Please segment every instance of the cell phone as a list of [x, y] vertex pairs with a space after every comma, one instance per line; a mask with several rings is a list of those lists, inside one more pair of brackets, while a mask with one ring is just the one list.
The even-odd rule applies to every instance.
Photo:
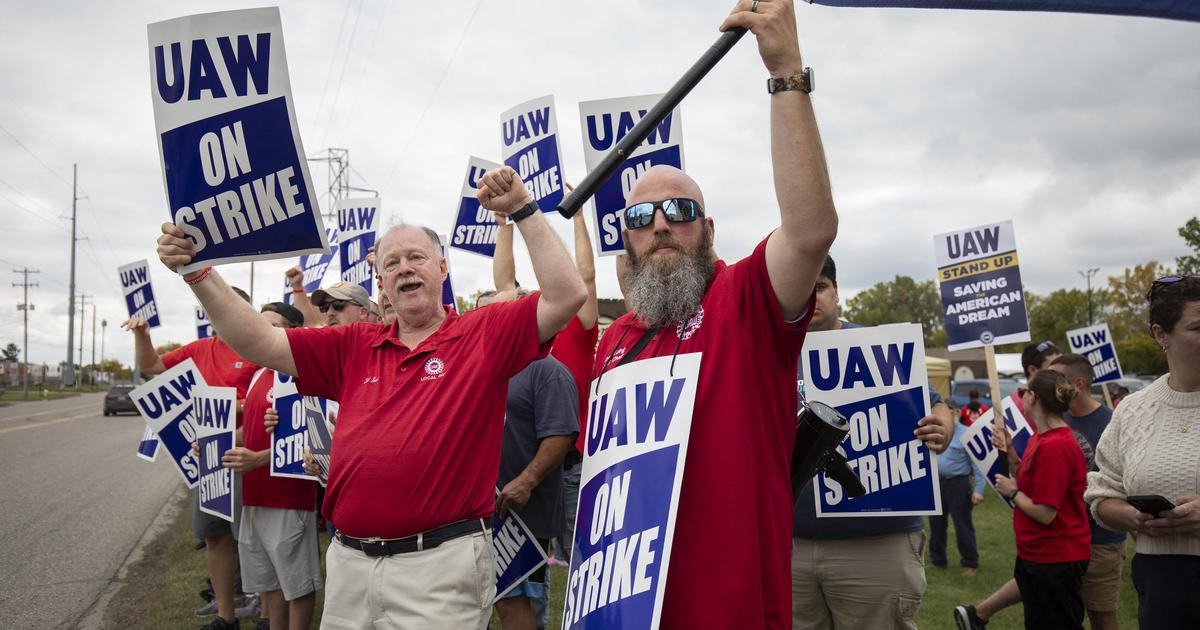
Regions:
[[1127, 496], [1126, 501], [1131, 505], [1141, 512], [1157, 516], [1164, 512], [1171, 510], [1176, 506], [1173, 503], [1161, 495], [1135, 495], [1137, 496]]

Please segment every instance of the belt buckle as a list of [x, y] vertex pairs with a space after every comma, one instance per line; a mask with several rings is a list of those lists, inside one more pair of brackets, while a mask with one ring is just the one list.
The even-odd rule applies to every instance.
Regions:
[[370, 557], [380, 557], [388, 555], [387, 543], [384, 539], [377, 537], [370, 537], [368, 538], [360, 539], [363, 553]]

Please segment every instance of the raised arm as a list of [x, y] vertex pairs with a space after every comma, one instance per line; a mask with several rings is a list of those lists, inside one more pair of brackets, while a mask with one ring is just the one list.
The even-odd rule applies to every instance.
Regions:
[[[766, 250], [766, 264], [773, 288], [787, 320], [798, 318], [803, 314], [825, 257], [836, 235], [838, 220], [832, 197], [824, 153], [809, 93], [798, 90], [787, 90], [771, 94], [771, 147], [774, 182], [781, 220], [780, 226], [769, 238]], [[800, 75], [804, 68], [798, 46], [793, 0], [762, 0], [756, 3], [758, 12], [750, 12], [751, 0], [740, 0], [721, 28], [745, 27], [756, 35], [760, 54], [770, 77], [777, 78]]]
[[127, 320], [121, 324], [122, 328], [130, 331], [134, 334], [135, 348], [135, 357], [138, 369], [144, 373], [152, 376], [163, 373], [166, 368], [160, 356], [155, 349], [150, 334], [148, 321], [138, 316]]
[[[236, 295], [220, 276], [211, 268], [183, 276], [208, 314], [216, 333], [240, 356], [254, 363], [296, 377], [296, 365], [284, 330], [272, 327], [251, 305]], [[162, 263], [172, 270], [191, 261], [194, 255], [192, 243], [174, 223], [163, 223], [162, 235], [158, 240], [158, 253]]]
[[583, 328], [589, 330], [595, 326], [598, 320], [598, 302], [595, 279], [595, 264], [594, 255], [587, 226], [583, 212], [577, 212], [572, 219], [574, 232], [574, 249], [576, 266], [587, 292], [587, 298], [578, 313]]
[[292, 304], [303, 314], [305, 326], [316, 326], [323, 322], [320, 312], [312, 303], [305, 290], [303, 270], [298, 266], [294, 266], [285, 272], [285, 276], [292, 290]]
[[[516, 223], [530, 254], [534, 273], [542, 294], [537, 305], [538, 339], [544, 343], [562, 330], [583, 304], [587, 295], [586, 289], [563, 244], [551, 228], [541, 212], [537, 211]], [[487, 173], [480, 181], [478, 198], [485, 209], [507, 216], [534, 200], [512, 167], [505, 167]]]
[[495, 215], [499, 226], [495, 251], [493, 259], [493, 279], [495, 288], [497, 292], [496, 301], [507, 301], [516, 298], [517, 287], [513, 249], [514, 229], [513, 223], [507, 220], [505, 216]]

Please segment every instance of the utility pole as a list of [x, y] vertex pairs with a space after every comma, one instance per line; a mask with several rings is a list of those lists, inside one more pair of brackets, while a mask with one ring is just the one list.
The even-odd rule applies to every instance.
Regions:
[[[90, 298], [94, 298], [94, 296], [89, 296], [81, 293], [79, 296], [79, 304], [80, 322], [78, 360], [81, 371], [83, 368], [83, 350], [84, 326], [86, 319], [84, 312], [86, 308], [87, 302]], [[82, 374], [73, 382], [78, 390], [82, 380]]]
[[91, 384], [95, 385], [96, 347], [95, 341], [96, 333], [96, 328], [97, 306], [93, 300], [92, 336], [91, 353], [91, 364], [94, 368], [91, 372]]
[[21, 366], [23, 398], [28, 399], [28, 373], [29, 369], [28, 356], [28, 312], [34, 309], [34, 305], [29, 302], [28, 297], [28, 289], [31, 287], [37, 287], [38, 283], [29, 283], [29, 274], [34, 273], [40, 273], [36, 270], [31, 270], [27, 267], [20, 270], [14, 270], [14, 273], [18, 273], [23, 274], [23, 281], [19, 283], [14, 282], [13, 287], [23, 287], [23, 302], [18, 305], [18, 310], [23, 311], [24, 327], [24, 335], [22, 348], [24, 355], [23, 365]]
[[1091, 268], [1084, 270], [1078, 270], [1077, 273], [1086, 280], [1088, 306], [1088, 325], [1090, 326], [1094, 324], [1091, 279], [1099, 270], [1099, 268]]
[[[101, 322], [101, 364], [103, 365], [105, 362], [105, 349], [106, 331], [107, 323], [106, 319], [102, 319]], [[106, 382], [110, 381], [111, 379], [106, 378]]]
[[74, 372], [74, 326], [75, 302], [76, 235], [77, 202], [79, 198], [77, 194], [77, 164], [73, 164], [73, 180], [71, 230], [71, 241], [69, 294], [67, 354], [66, 361], [64, 368], [62, 387], [67, 387], [75, 383]]

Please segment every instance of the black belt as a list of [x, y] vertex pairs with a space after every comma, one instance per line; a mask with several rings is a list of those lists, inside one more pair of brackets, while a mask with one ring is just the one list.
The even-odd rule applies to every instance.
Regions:
[[463, 536], [486, 531], [484, 523], [481, 519], [461, 521], [414, 535], [398, 539], [364, 538], [355, 538], [338, 531], [335, 536], [340, 543], [350, 548], [358, 550], [371, 557], [380, 557], [431, 549], [435, 548], [446, 542]]

